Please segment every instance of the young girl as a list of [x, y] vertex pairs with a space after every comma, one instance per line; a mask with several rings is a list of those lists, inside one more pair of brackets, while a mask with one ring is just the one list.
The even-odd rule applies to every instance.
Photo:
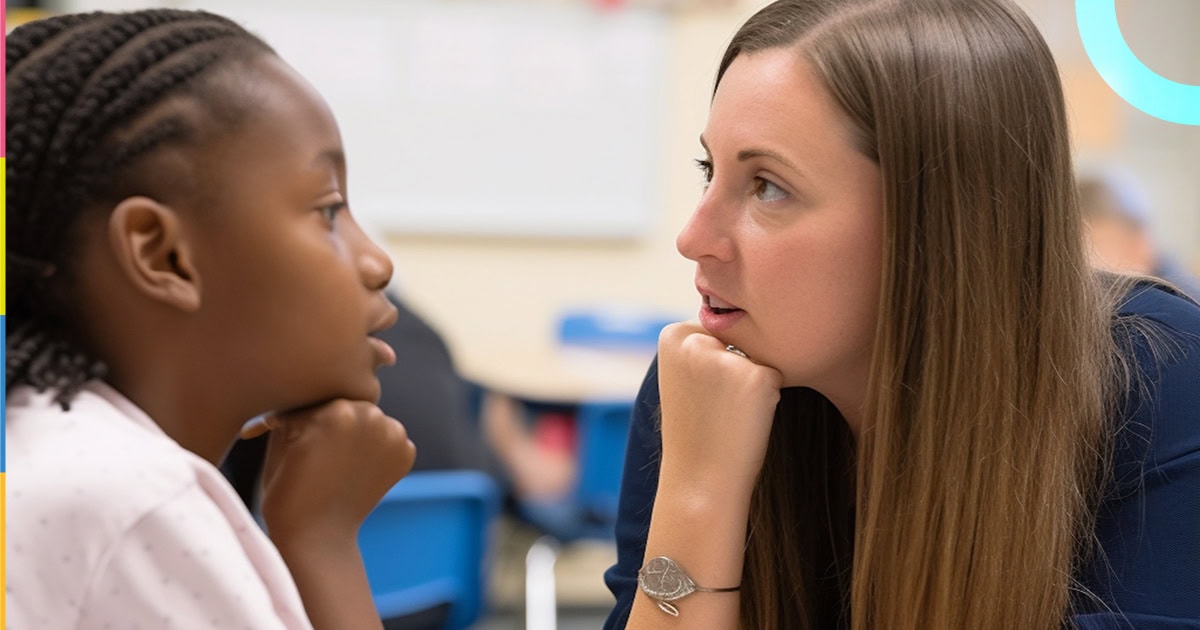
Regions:
[[[416, 453], [402, 426], [374, 407], [380, 389], [373, 370], [396, 360], [393, 350], [371, 335], [393, 324], [396, 314], [382, 292], [393, 270], [387, 256], [360, 231], [347, 210], [345, 161], [336, 123], [321, 97], [265, 44], [228, 20], [207, 13], [156, 10], [122, 14], [67, 15], [18, 27], [7, 39], [9, 332], [7, 343], [9, 486], [7, 614], [11, 628], [379, 628], [356, 542], [357, 528], [376, 502], [411, 466]], [[268, 411], [271, 434], [262, 511], [271, 539], [266, 539], [215, 467], [247, 419]]]
[[1063, 99], [1053, 58], [1030, 21], [1006, 0], [778, 0], [751, 18], [734, 37], [722, 60], [702, 144], [708, 184], [677, 248], [695, 263], [701, 322], [666, 328], [633, 421], [617, 532], [619, 560], [605, 577], [618, 600], [607, 627], [794, 629], [857, 628], [936, 629], [1181, 628], [1200, 624], [1200, 306], [1153, 284], [1099, 276], [1087, 267], [1075, 197]]

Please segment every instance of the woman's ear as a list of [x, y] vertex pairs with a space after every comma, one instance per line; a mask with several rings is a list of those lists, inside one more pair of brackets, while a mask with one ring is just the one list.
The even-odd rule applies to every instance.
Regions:
[[188, 312], [197, 311], [201, 302], [200, 280], [193, 257], [193, 251], [177, 212], [173, 209], [145, 196], [135, 196], [123, 200], [114, 207], [108, 218], [108, 233], [109, 243], [120, 269], [136, 289], [151, 298]]

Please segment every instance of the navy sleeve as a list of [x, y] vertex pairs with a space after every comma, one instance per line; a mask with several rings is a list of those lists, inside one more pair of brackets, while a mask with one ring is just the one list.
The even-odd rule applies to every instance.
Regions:
[[1138, 375], [1126, 399], [1126, 413], [1115, 437], [1112, 484], [1099, 510], [1096, 537], [1101, 552], [1081, 575], [1082, 585], [1092, 594], [1079, 598], [1075, 626], [1088, 630], [1110, 629], [1169, 630], [1200, 627], [1200, 307], [1157, 288], [1137, 291], [1122, 311], [1147, 325], [1130, 339]]
[[637, 589], [637, 573], [642, 563], [659, 476], [659, 460], [661, 453], [661, 436], [658, 426], [660, 403], [657, 379], [657, 358], [650, 367], [635, 403], [624, 466], [616, 527], [618, 562], [605, 573], [605, 581], [617, 601], [604, 626], [605, 630], [625, 628]]

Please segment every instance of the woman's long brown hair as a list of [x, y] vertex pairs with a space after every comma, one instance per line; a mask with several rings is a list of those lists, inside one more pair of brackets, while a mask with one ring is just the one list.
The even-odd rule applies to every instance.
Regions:
[[812, 390], [785, 390], [752, 506], [742, 594], [742, 626], [758, 630], [837, 627], [918, 629], [1060, 628], [1069, 612], [1072, 577], [1088, 552], [1097, 490], [1103, 478], [1106, 410], [1118, 371], [1108, 330], [1114, 293], [1102, 290], [1085, 261], [1061, 85], [1051, 53], [1029, 19], [1006, 0], [781, 0], [759, 11], [736, 35], [725, 54], [716, 82], [736, 57], [767, 49], [790, 48], [817, 72], [850, 119], [861, 152], [877, 160], [882, 173], [885, 235], [880, 312], [861, 435], [855, 443], [835, 408]]

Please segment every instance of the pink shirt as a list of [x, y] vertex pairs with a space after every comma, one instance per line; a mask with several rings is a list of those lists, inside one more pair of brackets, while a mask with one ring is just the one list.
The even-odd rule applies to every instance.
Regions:
[[14, 630], [220, 628], [226, 630], [311, 629], [294, 583], [281, 557], [216, 467], [173, 442], [143, 411], [108, 385], [94, 381], [79, 393], [66, 413], [50, 397], [23, 386], [15, 389], [7, 397], [7, 628]]

